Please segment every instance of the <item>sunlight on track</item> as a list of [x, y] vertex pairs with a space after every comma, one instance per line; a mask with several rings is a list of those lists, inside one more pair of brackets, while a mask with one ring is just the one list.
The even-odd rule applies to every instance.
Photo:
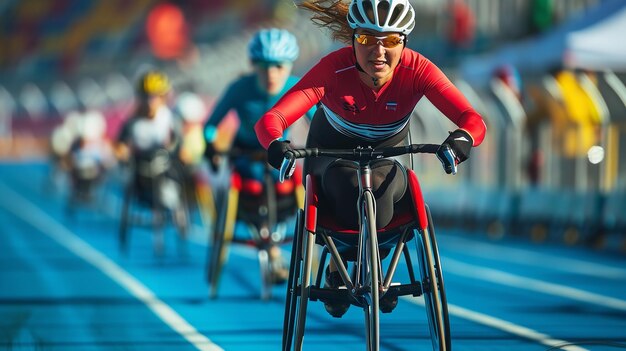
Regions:
[[[626, 311], [626, 301], [620, 299], [594, 293], [558, 284], [550, 283], [535, 279], [523, 277], [497, 270], [464, 263], [450, 258], [446, 258], [445, 271], [454, 274], [464, 276], [470, 276], [475, 279], [479, 279], [499, 284], [538, 292], [571, 299], [586, 303], [593, 304], [622, 311]], [[471, 271], [471, 275], [467, 273]]]
[[174, 310], [156, 296], [153, 292], [114, 262], [82, 240], [61, 224], [23, 197], [0, 182], [0, 192], [4, 195], [0, 200], [0, 204], [4, 209], [25, 221], [60, 244], [76, 255], [100, 270], [152, 310], [160, 319], [184, 338], [196, 348], [202, 351], [223, 351], [223, 349], [215, 344], [205, 336], [200, 333]]
[[[582, 260], [543, 254], [533, 251], [517, 248], [506, 247], [487, 243], [482, 243], [477, 241], [459, 237], [442, 236], [440, 240], [447, 249], [461, 250], [464, 254], [482, 257], [486, 255], [496, 260], [534, 266], [542, 268], [547, 267], [577, 274], [582, 274], [610, 279], [622, 279], [626, 278], [626, 269]], [[475, 248], [474, 250], [467, 250], [468, 244]]]
[[[490, 316], [454, 305], [448, 303], [448, 310], [449, 314], [483, 325], [530, 340], [535, 341], [544, 345], [566, 351], [589, 351], [588, 349], [573, 345], [567, 341], [563, 340], [555, 339], [550, 336], [520, 325], [515, 324], [508, 321]], [[424, 306], [424, 299], [409, 297], [402, 297], [404, 300], [417, 305]]]

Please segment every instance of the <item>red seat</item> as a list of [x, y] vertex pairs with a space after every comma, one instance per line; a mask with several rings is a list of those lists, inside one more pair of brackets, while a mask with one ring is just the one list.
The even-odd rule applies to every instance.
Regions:
[[[260, 180], [243, 178], [239, 173], [233, 172], [231, 176], [231, 185], [240, 192], [249, 195], [258, 196], [262, 194], [264, 185]], [[293, 193], [297, 184], [301, 184], [302, 180], [302, 171], [301, 167], [297, 166], [293, 176], [282, 183], [278, 182], [275, 183], [276, 194], [280, 196], [288, 195]]]
[[[358, 228], [347, 228], [338, 224], [329, 211], [318, 209], [320, 200], [319, 192], [317, 183], [312, 176], [307, 175], [305, 215], [305, 226], [308, 231], [315, 232], [318, 226], [336, 233], [349, 234], [358, 234]], [[407, 201], [406, 205], [400, 207], [400, 211], [395, 212], [391, 222], [383, 228], [379, 229], [379, 233], [383, 233], [391, 231], [405, 225], [415, 222], [419, 224], [420, 228], [426, 228], [427, 224], [427, 219], [422, 195], [417, 178], [413, 171], [408, 170], [407, 173], [409, 192], [412, 201]]]

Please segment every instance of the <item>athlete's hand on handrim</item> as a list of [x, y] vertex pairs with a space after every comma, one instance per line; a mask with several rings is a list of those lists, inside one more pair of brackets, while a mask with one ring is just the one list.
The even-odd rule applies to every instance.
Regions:
[[456, 174], [457, 165], [468, 159], [473, 143], [472, 137], [465, 131], [461, 129], [457, 129], [449, 135], [441, 145], [436, 154], [438, 158], [441, 162], [447, 174]]
[[285, 153], [288, 151], [292, 151], [293, 149], [290, 144], [290, 141], [286, 140], [280, 140], [276, 139], [269, 146], [267, 151], [268, 155], [268, 162], [274, 169], [280, 170], [282, 164], [284, 159]]

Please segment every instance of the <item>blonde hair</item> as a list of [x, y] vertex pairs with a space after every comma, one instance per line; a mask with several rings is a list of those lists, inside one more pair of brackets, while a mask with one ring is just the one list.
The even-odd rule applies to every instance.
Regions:
[[349, 4], [342, 0], [306, 0], [296, 6], [305, 9], [314, 13], [311, 18], [311, 21], [321, 28], [328, 28], [332, 33], [332, 38], [346, 44], [351, 44], [352, 42], [353, 29], [349, 25], [347, 21], [347, 16], [349, 8]]

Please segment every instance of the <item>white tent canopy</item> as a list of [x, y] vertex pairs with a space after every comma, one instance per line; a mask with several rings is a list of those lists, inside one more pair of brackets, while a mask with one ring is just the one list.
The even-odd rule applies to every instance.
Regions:
[[472, 84], [487, 85], [494, 72], [500, 67], [507, 64], [515, 67], [523, 73], [544, 73], [556, 67], [575, 67], [595, 69], [611, 69], [621, 71], [626, 71], [626, 46], [624, 39], [626, 35], [626, 0], [604, 0], [596, 7], [584, 14], [560, 25], [544, 35], [509, 45], [491, 53], [468, 58], [460, 67], [462, 77]]
[[616, 71], [626, 71], [626, 41], [624, 37], [626, 34], [626, 7], [605, 20], [589, 27], [583, 30], [573, 32], [567, 35], [566, 42], [565, 64], [569, 67], [590, 69], [595, 70], [601, 70], [608, 69]]

